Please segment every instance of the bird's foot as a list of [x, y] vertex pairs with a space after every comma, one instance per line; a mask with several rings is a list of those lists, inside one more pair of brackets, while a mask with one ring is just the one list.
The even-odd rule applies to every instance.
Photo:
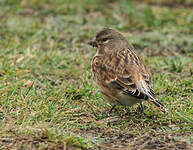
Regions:
[[115, 107], [117, 106], [115, 105], [113, 105], [111, 109], [110, 109], [108, 114], [110, 115], [114, 109], [117, 111]]
[[137, 108], [136, 112], [137, 114], [146, 115], [144, 112], [143, 106], [140, 102], [140, 106]]

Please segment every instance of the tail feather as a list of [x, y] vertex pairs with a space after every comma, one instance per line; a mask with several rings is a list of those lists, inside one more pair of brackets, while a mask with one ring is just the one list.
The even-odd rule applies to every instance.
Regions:
[[160, 109], [163, 113], [167, 113], [168, 112], [167, 108], [165, 108], [163, 104], [157, 99], [149, 99], [150, 101], [151, 102]]

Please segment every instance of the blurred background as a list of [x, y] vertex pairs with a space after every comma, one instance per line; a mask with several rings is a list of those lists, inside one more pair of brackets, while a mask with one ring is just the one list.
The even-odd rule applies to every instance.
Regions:
[[[108, 149], [116, 148], [153, 149], [165, 148], [182, 149], [190, 149], [192, 142], [192, 128], [193, 104], [192, 100], [193, 94], [193, 72], [192, 68], [193, 64], [193, 0], [147, 0], [0, 0], [0, 129], [0, 148], [5, 149], [18, 148], [31, 149], [35, 147], [36, 149], [52, 147], [56, 149], [74, 148], [87, 149], [98, 149], [106, 147]], [[90, 62], [95, 53], [94, 49], [87, 45], [87, 42], [94, 38], [97, 32], [105, 27], [110, 27], [119, 30], [134, 46], [137, 52], [146, 62], [153, 74], [154, 80], [154, 88], [159, 98], [169, 109], [172, 113], [164, 115], [160, 113], [149, 104], [145, 103], [145, 113], [150, 117], [141, 117], [134, 113], [137, 106], [130, 108], [118, 107], [120, 114], [130, 112], [130, 115], [116, 119], [117, 113], [112, 114], [116, 121], [112, 122], [110, 128], [105, 118], [105, 111], [109, 110], [111, 105], [104, 100], [93, 80], [90, 68]]]

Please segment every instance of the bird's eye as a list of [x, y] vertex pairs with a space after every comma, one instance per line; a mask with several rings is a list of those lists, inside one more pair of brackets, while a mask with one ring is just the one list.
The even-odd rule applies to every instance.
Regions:
[[103, 38], [104, 39], [100, 40], [104, 42], [108, 40], [108, 38]]

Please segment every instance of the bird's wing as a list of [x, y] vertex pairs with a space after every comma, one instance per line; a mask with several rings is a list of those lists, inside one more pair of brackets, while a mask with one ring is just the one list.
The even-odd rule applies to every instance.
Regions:
[[104, 75], [105, 73], [105, 78], [103, 78], [104, 81], [111, 86], [117, 89], [118, 90], [122, 91], [123, 94], [135, 97], [135, 98], [148, 100], [153, 103], [158, 107], [159, 107], [162, 112], [166, 112], [166, 110], [163, 104], [157, 100], [154, 92], [151, 74], [144, 62], [134, 53], [134, 51], [127, 49], [123, 49], [115, 53], [110, 54], [104, 58], [101, 62], [103, 63], [102, 66], [103, 70], [105, 70]]
[[150, 97], [155, 98], [155, 94], [153, 90], [152, 85], [151, 75], [148, 69], [140, 58], [132, 51], [128, 49], [124, 49], [114, 53], [110, 54], [104, 58], [102, 66], [104, 67], [106, 71], [106, 75], [105, 82], [106, 82], [112, 86], [113, 86], [119, 90], [123, 91], [123, 93], [137, 98], [140, 99], [147, 99]]

